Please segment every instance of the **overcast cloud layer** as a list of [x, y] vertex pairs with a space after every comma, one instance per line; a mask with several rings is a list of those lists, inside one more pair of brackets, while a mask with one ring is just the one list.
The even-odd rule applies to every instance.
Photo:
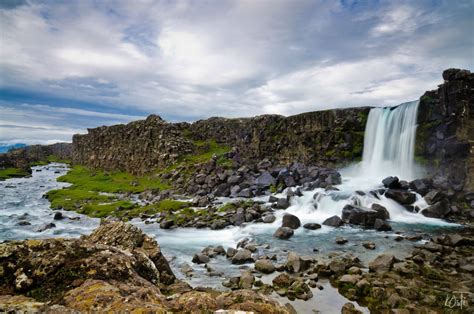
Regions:
[[393, 105], [416, 99], [426, 90], [434, 89], [442, 81], [441, 72], [448, 67], [473, 68], [474, 45], [472, 33], [474, 17], [473, 1], [318, 1], [217, 1], [28, 1], [2, 0], [0, 7], [0, 143], [40, 143], [71, 140], [72, 133], [84, 132], [87, 127], [126, 122], [154, 113], [173, 121], [191, 121], [212, 116], [238, 117], [271, 113], [287, 115], [330, 108], [357, 106]]

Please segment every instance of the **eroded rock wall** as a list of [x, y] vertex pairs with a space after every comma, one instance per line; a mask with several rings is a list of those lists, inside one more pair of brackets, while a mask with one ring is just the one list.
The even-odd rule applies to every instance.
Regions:
[[15, 149], [4, 154], [0, 154], [0, 167], [8, 168], [9, 167], [28, 169], [32, 163], [43, 161], [47, 161], [50, 156], [51, 156], [59, 160], [71, 160], [72, 156], [72, 143], [57, 143], [50, 145], [33, 145], [22, 148]]
[[114, 170], [124, 170], [134, 173], [143, 173], [169, 166], [187, 154], [195, 152], [197, 148], [195, 142], [205, 140], [213, 140], [222, 145], [233, 147], [239, 160], [244, 161], [253, 161], [267, 158], [283, 163], [296, 161], [315, 164], [327, 165], [339, 164], [361, 158], [364, 130], [369, 108], [359, 108], [355, 109], [340, 109], [306, 113], [289, 117], [274, 115], [266, 115], [241, 119], [212, 118], [191, 123], [167, 123], [157, 116], [153, 115], [144, 120], [122, 125], [89, 129], [87, 134], [73, 136], [73, 161], [84, 165]]
[[420, 162], [424, 164], [433, 175], [434, 186], [444, 190], [452, 190], [456, 192], [465, 191], [474, 191], [474, 92], [474, 74], [466, 70], [449, 69], [443, 72], [444, 83], [435, 90], [426, 92], [420, 99], [416, 145], [416, 154]]

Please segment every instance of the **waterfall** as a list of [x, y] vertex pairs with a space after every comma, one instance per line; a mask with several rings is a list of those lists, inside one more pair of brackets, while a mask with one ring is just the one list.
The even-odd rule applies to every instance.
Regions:
[[363, 159], [359, 169], [361, 175], [381, 178], [391, 175], [397, 175], [402, 179], [409, 180], [414, 179], [417, 175], [417, 170], [414, 161], [415, 138], [416, 136], [418, 101], [414, 101], [402, 104], [396, 107], [374, 108], [370, 110], [366, 126], [364, 140]]

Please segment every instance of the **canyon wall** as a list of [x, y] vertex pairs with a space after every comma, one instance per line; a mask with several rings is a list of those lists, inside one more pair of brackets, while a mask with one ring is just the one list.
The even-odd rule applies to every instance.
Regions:
[[236, 160], [243, 162], [259, 160], [266, 158], [282, 163], [296, 161], [315, 164], [334, 165], [352, 161], [361, 158], [364, 130], [369, 108], [353, 108], [311, 112], [289, 117], [269, 115], [238, 119], [212, 118], [191, 123], [167, 123], [154, 114], [145, 120], [137, 121], [124, 125], [89, 129], [87, 134], [73, 136], [73, 162], [96, 168], [127, 170], [132, 173], [145, 173], [158, 168], [164, 168], [171, 165], [185, 155], [197, 153], [203, 141], [212, 141], [220, 145], [232, 148]]
[[[366, 107], [310, 112], [288, 117], [269, 115], [238, 119], [212, 118], [191, 123], [167, 123], [154, 114], [145, 119], [127, 124], [89, 129], [87, 134], [73, 136], [73, 161], [90, 167], [114, 170], [123, 170], [137, 174], [149, 172], [155, 169], [168, 167], [185, 156], [199, 151], [199, 144], [208, 139], [232, 149], [234, 158], [241, 162], [267, 159], [284, 164], [295, 161], [325, 166], [340, 166], [360, 159], [362, 154], [364, 131], [368, 113], [370, 109]], [[436, 90], [427, 92], [421, 97], [419, 106], [416, 151], [417, 160], [430, 169], [430, 174], [434, 174], [435, 184], [444, 189], [453, 189], [454, 191], [473, 190], [473, 102], [473, 74], [465, 70], [448, 69], [443, 74], [445, 82]]]
[[416, 154], [418, 161], [428, 168], [433, 177], [434, 185], [444, 190], [463, 191], [474, 191], [474, 74], [466, 70], [450, 69], [443, 72], [444, 83], [435, 90], [426, 92], [420, 99], [416, 145]]
[[22, 148], [14, 149], [6, 153], [0, 155], [0, 168], [7, 168], [11, 167], [25, 169], [29, 169], [30, 165], [39, 162], [44, 162], [50, 160], [72, 160], [72, 143], [58, 143], [50, 145], [33, 145]]

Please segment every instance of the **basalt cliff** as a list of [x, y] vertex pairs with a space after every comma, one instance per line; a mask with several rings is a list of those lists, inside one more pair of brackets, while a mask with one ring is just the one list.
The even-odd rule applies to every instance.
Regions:
[[[87, 134], [73, 136], [72, 160], [76, 163], [99, 169], [122, 170], [138, 174], [145, 173], [157, 168], [164, 168], [172, 165], [184, 156], [198, 152], [202, 147], [202, 141], [214, 141], [219, 144], [232, 149], [232, 158], [239, 164], [266, 159], [276, 163], [285, 164], [296, 162], [334, 167], [359, 160], [362, 155], [365, 126], [370, 107], [310, 112], [288, 117], [273, 115], [264, 115], [251, 118], [229, 119], [216, 117], [191, 123], [169, 123], [154, 114], [144, 120], [122, 125], [89, 129]], [[457, 191], [473, 191], [474, 183], [474, 152], [473, 148], [474, 130], [473, 116], [474, 112], [474, 75], [467, 70], [449, 69], [443, 72], [444, 83], [435, 90], [426, 92], [420, 99], [416, 147], [416, 156], [418, 161], [430, 170], [436, 184], [442, 189]]]

